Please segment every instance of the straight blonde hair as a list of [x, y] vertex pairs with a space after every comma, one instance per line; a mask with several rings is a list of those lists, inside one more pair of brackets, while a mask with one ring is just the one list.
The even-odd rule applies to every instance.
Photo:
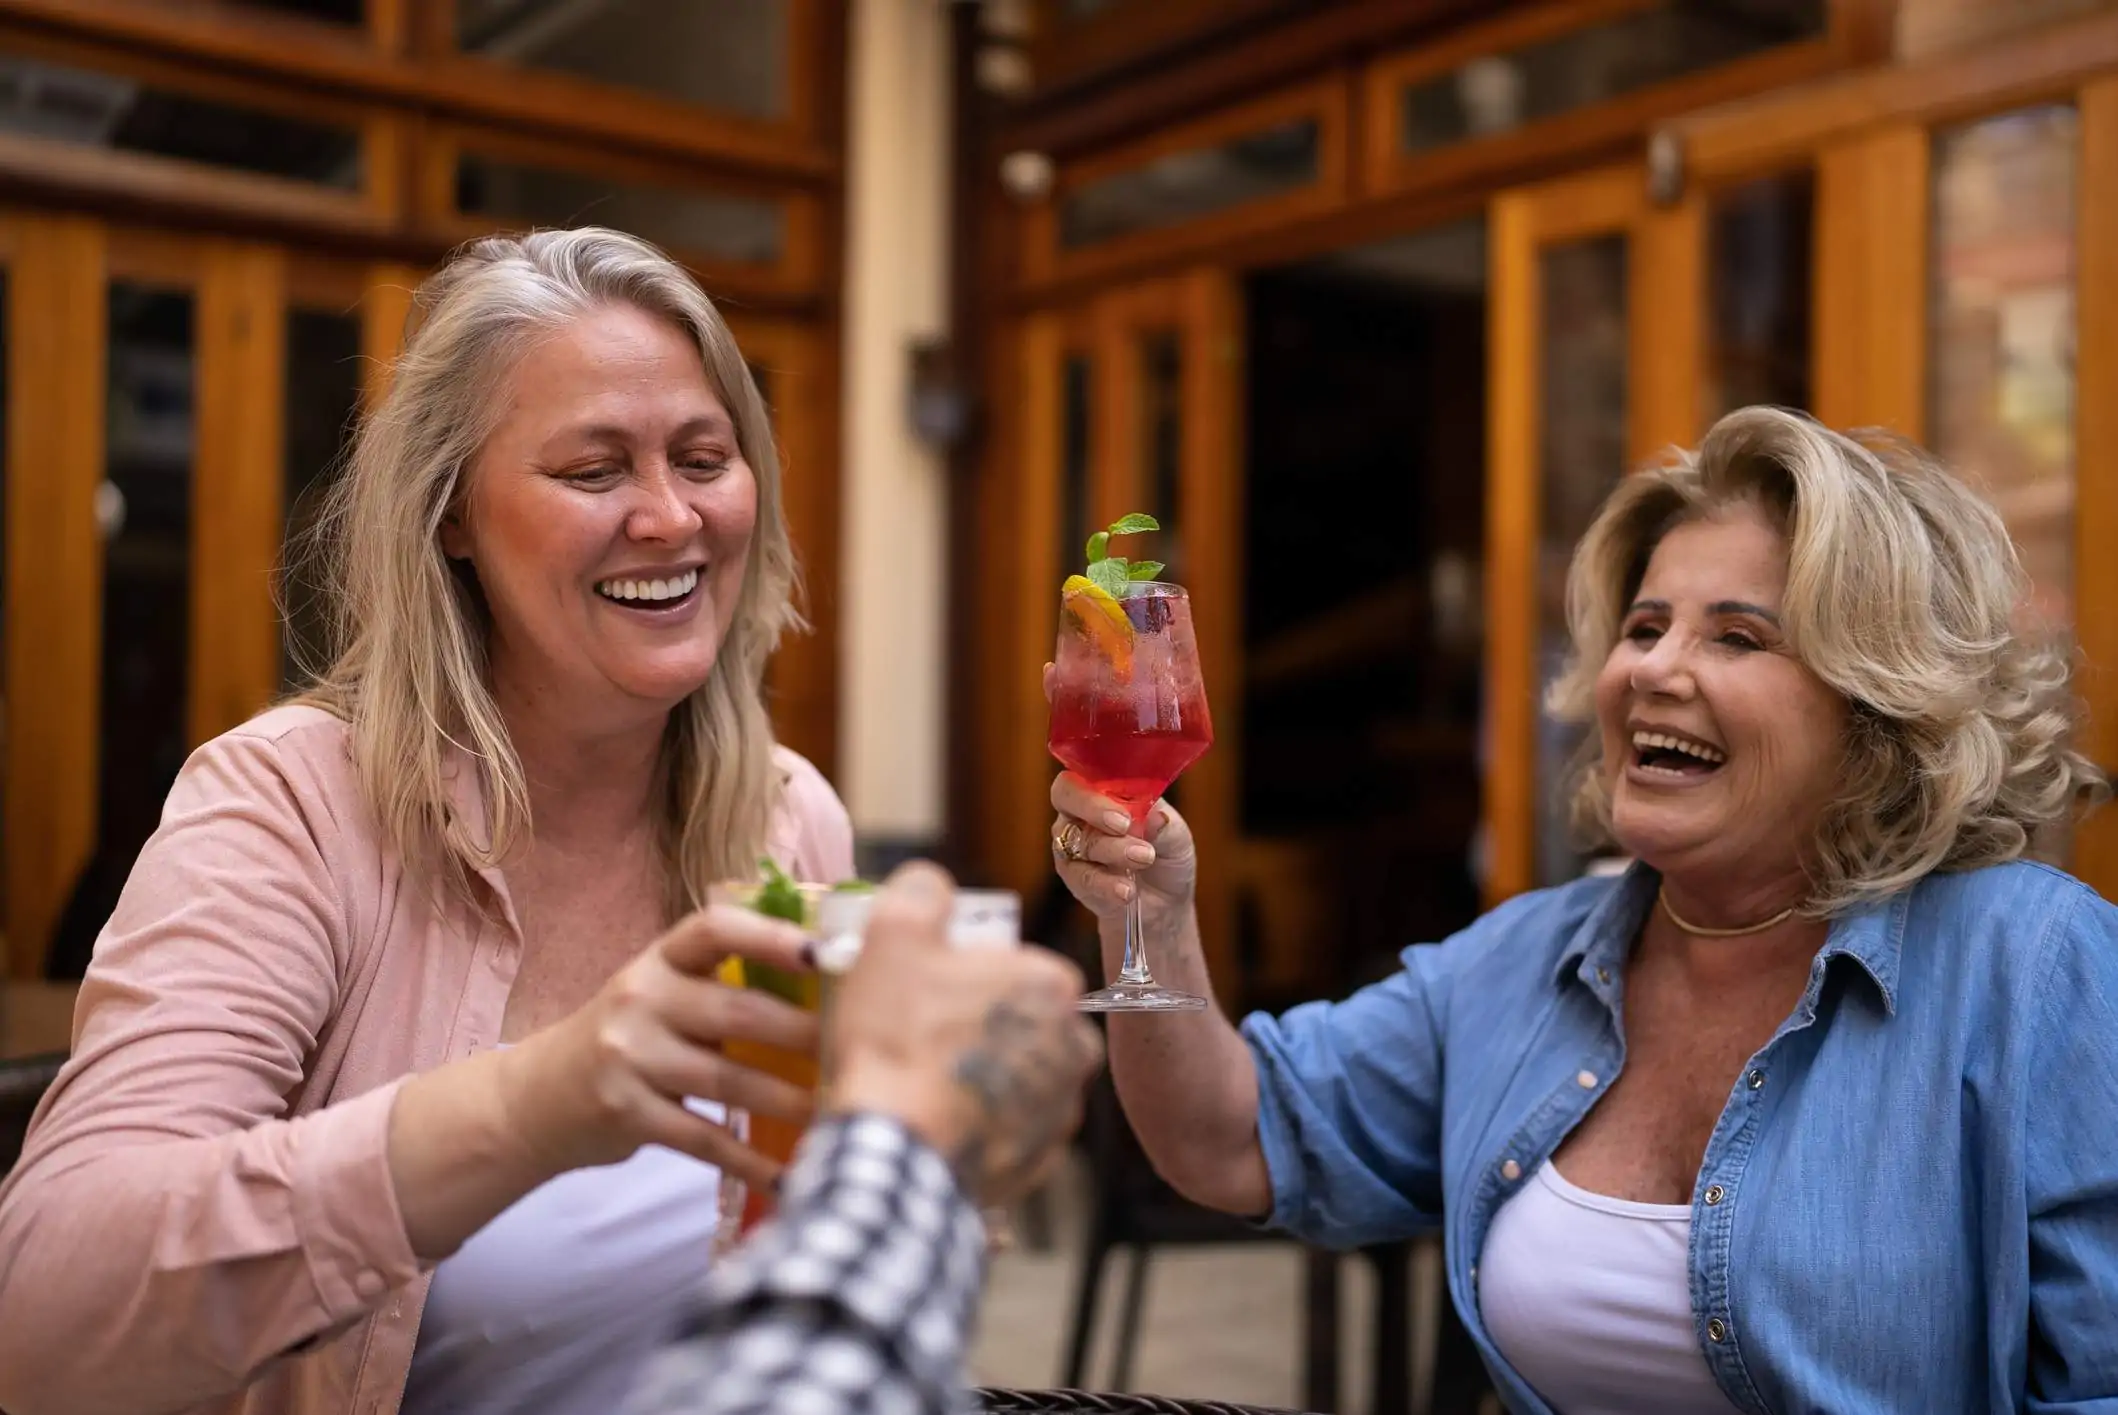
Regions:
[[[1723, 416], [1695, 450], [1628, 476], [1606, 502], [1575, 553], [1566, 592], [1572, 656], [1549, 696], [1550, 711], [1565, 722], [1593, 722], [1595, 679], [1609, 655], [1656, 546], [1673, 528], [1743, 503], [1760, 507], [1788, 540], [1789, 563], [1782, 615], [1793, 651], [1851, 707], [1842, 792], [1825, 812], [1809, 863], [1813, 895], [1805, 912], [1822, 917], [1889, 897], [1936, 870], [1965, 870], [2021, 857], [2038, 836], [2109, 793], [2103, 775], [2073, 744], [2080, 709], [2070, 689], [2072, 660], [2062, 635], [2016, 622], [2028, 582], [2002, 520], [1991, 504], [1910, 442], [1879, 432], [1842, 435], [1794, 412], [1755, 406]], [[1577, 761], [1571, 803], [1575, 824], [1588, 844], [1612, 843], [1609, 795], [1596, 732]]]
[[[767, 411], [748, 366], [715, 306], [684, 269], [646, 241], [605, 228], [585, 228], [473, 241], [419, 287], [412, 326], [382, 402], [359, 423], [347, 460], [300, 551], [328, 616], [325, 661], [293, 700], [325, 708], [349, 722], [355, 771], [385, 837], [410, 867], [433, 875], [475, 902], [474, 871], [498, 864], [532, 827], [525, 774], [487, 684], [488, 617], [473, 580], [451, 568], [440, 547], [440, 526], [463, 494], [465, 473], [505, 412], [507, 380], [529, 346], [599, 306], [627, 304], [671, 322], [694, 339], [758, 488], [756, 526], [733, 620], [708, 679], [671, 714], [662, 749], [662, 843], [671, 869], [671, 914], [702, 905], [712, 882], [754, 876], [781, 785], [762, 688], [764, 669], [783, 632], [803, 625], [794, 601], [799, 579], [783, 510], [780, 469]], [[464, 821], [455, 808], [450, 778], [463, 762], [478, 775], [487, 819]]]

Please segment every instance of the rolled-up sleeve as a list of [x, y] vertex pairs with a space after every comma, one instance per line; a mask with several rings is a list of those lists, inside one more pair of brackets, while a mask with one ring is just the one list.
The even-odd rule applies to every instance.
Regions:
[[1259, 1134], [1272, 1182], [1273, 1202], [1267, 1224], [1323, 1246], [1350, 1247], [1399, 1239], [1438, 1226], [1443, 1216], [1442, 1157], [1443, 1054], [1451, 992], [1462, 961], [1505, 924], [1505, 907], [1444, 942], [1405, 950], [1400, 972], [1341, 1001], [1304, 1004], [1277, 1018], [1256, 1013], [1241, 1026], [1254, 1057], [1259, 1083]]
[[236, 733], [206, 745], [187, 764], [98, 944], [80, 996], [74, 1055], [37, 1115], [18, 1166], [0, 1197], [0, 1405], [17, 1415], [178, 1410], [242, 1387], [278, 1357], [359, 1318], [390, 1290], [419, 1276], [388, 1171], [387, 1138], [394, 1084], [293, 1119], [287, 1113], [340, 996], [348, 926], [328, 855], [331, 825], [291, 780], [273, 739]]
[[2031, 1411], [2118, 1413], [2118, 1342], [2112, 1341], [2112, 1314], [2118, 1311], [2118, 1149], [2110, 1138], [2118, 1132], [2118, 909], [2082, 888], [2048, 934], [2050, 956], [2035, 1033], [2036, 1060], [2027, 1077], [2025, 1171], [2029, 1220], [2030, 1336], [2027, 1407]]

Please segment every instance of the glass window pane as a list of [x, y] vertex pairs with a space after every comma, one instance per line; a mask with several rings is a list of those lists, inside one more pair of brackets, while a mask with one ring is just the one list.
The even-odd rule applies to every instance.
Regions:
[[102, 675], [98, 744], [99, 804], [96, 845], [61, 914], [51, 946], [50, 971], [58, 977], [79, 977], [141, 848], [157, 826], [164, 799], [186, 756], [192, 479], [194, 444], [194, 308], [191, 293], [117, 281], [109, 289], [107, 385]]
[[1185, 527], [1179, 515], [1182, 448], [1182, 341], [1176, 332], [1158, 332], [1146, 338], [1140, 352], [1142, 385], [1141, 465], [1145, 468], [1148, 503], [1143, 509], [1157, 518], [1165, 530], [1127, 554], [1145, 558], [1158, 558], [1167, 562], [1161, 577], [1181, 582], [1184, 572]]
[[362, 25], [365, 21], [365, 0], [238, 0], [244, 7], [270, 11], [274, 13], [349, 25]]
[[2075, 374], [2074, 248], [2078, 119], [2072, 107], [2054, 106], [2009, 113], [1937, 135], [1934, 152], [1930, 441], [1938, 455], [1988, 485], [2034, 582], [2033, 608], [2054, 625], [2071, 622]]
[[1565, 579], [1573, 552], [1600, 505], [1625, 471], [1627, 448], [1627, 248], [1623, 236], [1613, 235], [1552, 247], [1542, 256], [1542, 365], [1541, 508], [1537, 563], [1539, 610], [1537, 675], [1539, 715], [1536, 765], [1539, 817], [1537, 852], [1538, 884], [1551, 885], [1577, 878], [1586, 862], [1570, 843], [1563, 789], [1570, 764], [1587, 734], [1584, 727], [1557, 723], [1543, 712], [1544, 695], [1562, 670], [1570, 645], [1564, 607]]
[[[358, 316], [296, 308], [287, 315], [284, 495], [286, 543], [297, 548], [313, 527], [323, 496], [339, 471], [348, 446], [361, 391], [361, 330]], [[327, 636], [318, 589], [304, 561], [291, 561], [283, 583], [282, 684], [290, 691], [322, 668]]]
[[1071, 250], [1127, 234], [1169, 226], [1309, 185], [1318, 180], [1319, 128], [1315, 119], [1300, 119], [1240, 137], [1218, 146], [1172, 153], [1147, 164], [1085, 184], [1063, 197], [1059, 217], [1061, 245]]
[[1511, 130], [1797, 40], [1824, 34], [1827, 4], [1819, 0], [1673, 0], [1500, 54], [1484, 55], [1449, 73], [1405, 87], [1401, 102], [1401, 151], [1418, 152]]
[[457, 208], [465, 214], [544, 227], [572, 227], [591, 223], [627, 231], [671, 249], [735, 263], [770, 265], [780, 261], [786, 241], [784, 206], [778, 201], [702, 191], [612, 182], [604, 177], [511, 162], [469, 151], [458, 156]]
[[604, 0], [595, 4], [554, 3], [550, 0], [456, 0], [457, 39], [461, 50], [494, 60], [549, 69], [760, 119], [781, 120], [789, 117], [790, 14], [788, 0]]
[[1066, 358], [1062, 373], [1062, 425], [1059, 564], [1066, 574], [1077, 573], [1084, 560], [1086, 540], [1090, 534], [1089, 520], [1090, 392], [1092, 372], [1088, 357], [1075, 353]]
[[127, 76], [54, 64], [19, 53], [0, 52], [0, 131], [84, 146], [176, 159], [347, 190], [359, 190], [362, 174], [360, 135], [356, 130], [149, 86]]
[[1813, 174], [1806, 170], [1755, 181], [1715, 196], [1710, 203], [1708, 242], [1709, 324], [1702, 428], [1733, 408], [1765, 404], [1808, 410], [1811, 403], [1811, 335]]

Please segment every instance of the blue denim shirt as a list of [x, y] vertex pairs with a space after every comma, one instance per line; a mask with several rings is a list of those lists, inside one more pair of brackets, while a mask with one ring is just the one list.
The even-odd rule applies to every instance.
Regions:
[[[1834, 923], [1795, 1011], [1740, 1072], [1709, 1141], [1692, 1200], [1691, 1297], [1698, 1344], [1721, 1390], [1744, 1412], [2100, 1411], [2118, 1415], [2118, 909], [2066, 875], [2033, 864], [1941, 875]], [[1558, 1146], [1624, 1068], [1623, 966], [1655, 895], [1656, 876], [1638, 867], [1620, 879], [1590, 879], [1511, 900], [1444, 944], [1407, 949], [1402, 972], [1347, 999], [1244, 1022], [1260, 1078], [1260, 1133], [1275, 1192], [1271, 1223], [1319, 1244], [1354, 1247], [1443, 1226], [1450, 1292], [1511, 1411], [1550, 1409], [1496, 1352], [1479, 1314], [1476, 1265], [1495, 1211]]]

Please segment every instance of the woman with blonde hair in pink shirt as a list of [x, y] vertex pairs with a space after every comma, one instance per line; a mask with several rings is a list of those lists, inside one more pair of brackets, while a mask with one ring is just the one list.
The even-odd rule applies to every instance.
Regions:
[[852, 873], [845, 809], [812, 766], [773, 743], [760, 689], [768, 654], [799, 617], [777, 460], [765, 406], [725, 323], [689, 276], [651, 245], [587, 228], [473, 243], [418, 291], [418, 320], [382, 402], [362, 424], [322, 530], [323, 586], [337, 620], [331, 661], [305, 692], [196, 751], [99, 940], [79, 998], [73, 1057], [41, 1109], [0, 1202], [0, 1406], [18, 1415], [118, 1412], [563, 1411], [614, 1405], [700, 1271], [711, 1243], [719, 1171], [769, 1185], [775, 1168], [713, 1121], [719, 1105], [800, 1118], [808, 1097], [721, 1055], [727, 1038], [812, 1047], [814, 1019], [765, 995], [718, 987], [713, 970], [730, 953], [800, 968], [803, 942], [792, 927], [706, 902], [711, 881], [752, 876], [766, 854], [800, 877], [830, 881]]

